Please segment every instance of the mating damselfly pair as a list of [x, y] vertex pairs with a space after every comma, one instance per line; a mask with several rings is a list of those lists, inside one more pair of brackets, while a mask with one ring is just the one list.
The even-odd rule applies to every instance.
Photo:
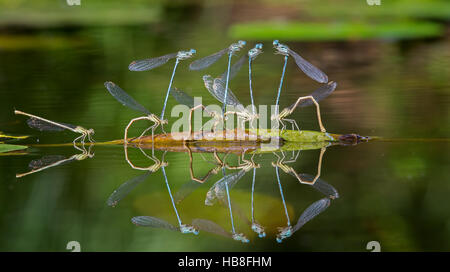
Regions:
[[[239, 41], [219, 51], [203, 58], [196, 60], [189, 65], [190, 70], [196, 71], [205, 69], [219, 60], [223, 55], [228, 54], [228, 61], [227, 70], [216, 78], [206, 74], [202, 76], [204, 84], [209, 93], [222, 104], [222, 112], [212, 111], [202, 104], [194, 105], [194, 98], [182, 90], [172, 87], [176, 70], [181, 60], [190, 59], [197, 51], [193, 49], [169, 54], [159, 57], [134, 61], [128, 66], [131, 71], [144, 71], [153, 69], [166, 63], [171, 59], [176, 59], [165, 98], [161, 115], [158, 117], [136, 101], [115, 83], [109, 81], [105, 82], [105, 86], [111, 94], [115, 98], [122, 104], [134, 110], [142, 112], [145, 116], [132, 119], [126, 127], [124, 133], [124, 142], [128, 143], [128, 130], [133, 123], [139, 120], [147, 120], [152, 121], [153, 125], [145, 130], [138, 138], [142, 137], [148, 130], [152, 130], [152, 138], [157, 127], [161, 126], [164, 133], [163, 125], [169, 122], [164, 119], [169, 93], [180, 103], [189, 107], [189, 135], [192, 135], [192, 113], [197, 109], [204, 109], [214, 120], [211, 130], [216, 130], [217, 126], [224, 123], [230, 115], [236, 115], [241, 122], [241, 128], [245, 130], [245, 123], [249, 121], [249, 127], [253, 128], [253, 122], [259, 118], [255, 106], [252, 83], [252, 63], [258, 55], [262, 53], [263, 44], [258, 43], [236, 62], [231, 66], [232, 56], [236, 55], [247, 43], [243, 41]], [[285, 75], [287, 61], [289, 56], [293, 58], [296, 64], [307, 76], [323, 85], [309, 95], [298, 98], [295, 103], [279, 112], [272, 115], [270, 119], [277, 124], [281, 124], [281, 131], [287, 128], [285, 122], [292, 124], [292, 129], [301, 131], [296, 121], [287, 117], [292, 114], [297, 107], [304, 107], [315, 104], [320, 131], [327, 132], [321, 121], [320, 108], [318, 102], [332, 93], [336, 88], [337, 84], [333, 81], [329, 82], [326, 74], [303, 58], [287, 46], [275, 40], [273, 44], [276, 54], [284, 55], [284, 64], [275, 104], [278, 108], [279, 100]], [[251, 111], [244, 107], [237, 97], [228, 87], [231, 79], [235, 76], [244, 64], [248, 58], [249, 70], [249, 85], [251, 105]], [[231, 106], [233, 110], [226, 110], [226, 106]]]

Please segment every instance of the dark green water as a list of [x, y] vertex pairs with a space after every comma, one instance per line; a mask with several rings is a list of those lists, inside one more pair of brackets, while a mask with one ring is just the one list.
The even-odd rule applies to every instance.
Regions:
[[[351, 146], [335, 146], [328, 148], [324, 156], [321, 178], [338, 190], [340, 197], [332, 201], [330, 207], [279, 245], [275, 240], [276, 227], [287, 226], [274, 168], [270, 165], [276, 158], [271, 154], [254, 158], [262, 166], [257, 170], [255, 190], [255, 216], [268, 231], [267, 237], [260, 239], [251, 230], [246, 220], [250, 220], [252, 172], [248, 172], [230, 192], [232, 201], [238, 208], [233, 209], [236, 230], [245, 233], [250, 239], [249, 245], [202, 231], [198, 236], [161, 229], [137, 227], [129, 221], [133, 216], [146, 215], [160, 218], [176, 226], [177, 222], [161, 171], [152, 174], [114, 208], [107, 206], [106, 201], [112, 192], [124, 182], [145, 172], [131, 169], [125, 160], [122, 146], [94, 146], [94, 158], [56, 167], [18, 179], [14, 175], [28, 171], [28, 162], [46, 155], [74, 155], [77, 151], [72, 148], [33, 147], [27, 155], [0, 157], [0, 251], [65, 251], [68, 241], [78, 241], [84, 251], [364, 251], [368, 241], [380, 241], [382, 251], [435, 251], [450, 250], [449, 185], [448, 170], [449, 156], [448, 141], [401, 141], [374, 142]], [[159, 115], [172, 68], [173, 62], [149, 72], [131, 72], [126, 68], [132, 60], [163, 55], [183, 49], [195, 48], [201, 57], [225, 47], [233, 41], [221, 35], [221, 26], [200, 26], [189, 19], [172, 25], [157, 24], [145, 27], [108, 27], [42, 30], [18, 34], [33, 38], [26, 47], [0, 48], [0, 132], [34, 135], [27, 143], [64, 143], [73, 140], [73, 133], [40, 133], [27, 128], [25, 118], [12, 114], [15, 108], [51, 119], [96, 129], [95, 140], [103, 141], [121, 138], [127, 121], [139, 115], [117, 103], [104, 88], [103, 82], [113, 80], [152, 111]], [[328, 132], [381, 136], [389, 138], [447, 138], [449, 131], [449, 38], [402, 42], [389, 41], [294, 43], [288, 44], [327, 73], [330, 79], [339, 83], [334, 94], [321, 103], [322, 117]], [[254, 63], [254, 88], [256, 104], [274, 104], [283, 58], [272, 54], [271, 41], [264, 41], [264, 52]], [[177, 205], [183, 223], [189, 223], [196, 218], [212, 220], [229, 232], [231, 227], [228, 209], [217, 204], [212, 207], [204, 206], [206, 192], [223, 175], [219, 173]], [[280, 171], [281, 182], [291, 221], [294, 225], [305, 208], [324, 196], [311, 187], [300, 183], [292, 176]], [[302, 74], [290, 60], [280, 104], [287, 107], [299, 96], [307, 94], [318, 86]], [[165, 169], [174, 195], [189, 179], [189, 162], [187, 153], [168, 153], [165, 160], [170, 163]], [[205, 104], [216, 103], [203, 86], [202, 72], [190, 72], [183, 62], [177, 72], [174, 85], [196, 96], [202, 96]], [[320, 150], [302, 151], [295, 163], [290, 164], [297, 172], [315, 175]], [[303, 129], [318, 129], [314, 110], [311, 106], [292, 115]], [[246, 105], [249, 101], [246, 68], [231, 83], [230, 87]], [[195, 154], [195, 172], [202, 176], [213, 166]], [[130, 156], [135, 163], [144, 166], [152, 163], [137, 150], [130, 150]], [[206, 72], [215, 76], [226, 70], [224, 58]], [[137, 134], [146, 124], [140, 124], [130, 133]], [[8, 39], [16, 40], [18, 33], [7, 33]], [[170, 97], [168, 110], [177, 103]], [[248, 41], [251, 47], [257, 41]]]

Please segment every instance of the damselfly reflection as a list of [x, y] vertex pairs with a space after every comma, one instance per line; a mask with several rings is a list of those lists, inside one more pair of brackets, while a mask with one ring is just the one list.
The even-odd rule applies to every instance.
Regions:
[[76, 161], [80, 161], [85, 159], [94, 157], [94, 153], [91, 152], [92, 144], [87, 151], [83, 145], [81, 149], [83, 151], [81, 154], [76, 154], [69, 157], [64, 156], [60, 155], [51, 155], [45, 156], [39, 159], [31, 161], [28, 166], [31, 170], [24, 173], [16, 174], [16, 178], [19, 178], [35, 173], [54, 167], [70, 163]]
[[123, 105], [131, 109], [142, 112], [147, 115], [132, 119], [126, 127], [124, 133], [124, 143], [128, 143], [128, 130], [133, 123], [139, 120], [148, 120], [153, 122], [154, 124], [145, 130], [139, 137], [139, 138], [143, 136], [147, 131], [151, 129], [152, 133], [152, 137], [153, 139], [155, 129], [160, 125], [162, 126], [169, 122], [166, 120], [160, 119], [135, 100], [128, 94], [117, 85], [110, 81], [103, 83], [107, 89], [113, 97]]
[[[276, 170], [276, 175], [287, 221], [287, 226], [278, 228], [279, 233], [277, 234], [276, 241], [280, 243], [297, 231], [305, 224], [329, 207], [331, 199], [335, 199], [339, 197], [337, 190], [329, 184], [319, 179], [321, 172], [322, 159], [326, 148], [322, 148], [320, 152], [317, 173], [315, 177], [308, 174], [297, 174], [292, 167], [287, 166], [286, 164], [284, 152], [282, 152], [282, 158], [275, 154], [278, 158], [276, 163], [272, 163]], [[292, 175], [298, 179], [300, 183], [307, 184], [313, 187], [318, 191], [325, 195], [327, 197], [313, 203], [303, 212], [295, 226], [292, 226], [288, 212], [286, 207], [286, 203], [283, 192], [280, 179], [279, 170], [280, 167], [286, 172]]]
[[83, 145], [86, 138], [87, 137], [90, 142], [94, 142], [95, 141], [91, 138], [94, 133], [94, 129], [86, 129], [80, 126], [71, 125], [71, 124], [57, 122], [53, 121], [34, 115], [17, 110], [13, 113], [30, 117], [27, 121], [27, 124], [32, 128], [37, 129], [41, 131], [61, 131], [68, 130], [82, 134], [73, 140], [74, 146], [77, 140], [81, 140], [80, 141]]
[[160, 119], [164, 121], [164, 116], [167, 103], [169, 95], [172, 85], [176, 71], [178, 65], [181, 60], [189, 59], [196, 53], [196, 49], [192, 49], [188, 51], [181, 51], [163, 56], [149, 59], [134, 61], [129, 65], [129, 70], [134, 71], [142, 71], [149, 70], [155, 68], [164, 64], [171, 59], [176, 58], [176, 61], [173, 70], [168, 89], [166, 94]]
[[[136, 167], [129, 159], [127, 145], [125, 146], [125, 158], [132, 168], [147, 172], [145, 174], [132, 179], [119, 186], [108, 199], [107, 204], [113, 207], [141, 183], [148, 178], [151, 173], [160, 169], [162, 172], [169, 196], [178, 222], [178, 226], [169, 223], [162, 219], [151, 216], [141, 216], [133, 217], [132, 221], [135, 225], [167, 229], [187, 233], [196, 233], [200, 231], [210, 232], [216, 234], [246, 243], [250, 241], [251, 231], [261, 238], [263, 238], [272, 233], [276, 233], [276, 241], [281, 242], [286, 238], [290, 237], [304, 225], [328, 208], [332, 200], [340, 197], [335, 188], [319, 178], [321, 174], [321, 166], [326, 148], [322, 146], [320, 150], [316, 176], [298, 173], [288, 164], [295, 162], [300, 156], [300, 149], [288, 160], [284, 151], [277, 151], [281, 154], [274, 153], [278, 159], [270, 164], [275, 168], [276, 185], [279, 191], [279, 198], [283, 208], [279, 212], [286, 221], [286, 225], [282, 227], [276, 227], [267, 222], [267, 217], [256, 221], [255, 211], [261, 204], [255, 196], [256, 173], [261, 164], [254, 162], [256, 152], [253, 148], [243, 148], [240, 153], [220, 153], [214, 148], [208, 151], [201, 149], [195, 151], [201, 156], [205, 163], [211, 163], [211, 170], [204, 172], [202, 178], [194, 175], [193, 165], [194, 161], [192, 148], [195, 148], [195, 143], [185, 143], [185, 152], [189, 155], [191, 179], [173, 194], [166, 171], [167, 164], [164, 160], [167, 150], [163, 154], [162, 159], [158, 160], [154, 155], [147, 155], [140, 145], [138, 146], [140, 151], [154, 163], [150, 167]], [[288, 212], [288, 201], [285, 197], [280, 170], [290, 174], [300, 181], [300, 183], [312, 187], [326, 197], [312, 203], [303, 211], [295, 225], [290, 221], [294, 213]], [[204, 202], [205, 206], [214, 206], [218, 204], [225, 209], [228, 217], [229, 230], [210, 218], [194, 219], [190, 225], [183, 222], [177, 206], [196, 190], [207, 190]], [[251, 201], [248, 205], [251, 210], [251, 220], [240, 206], [233, 197], [234, 188], [251, 169], [253, 174], [251, 184], [248, 188], [251, 192]], [[222, 176], [207, 189], [202, 185], [210, 182], [222, 169], [233, 171]], [[244, 222], [250, 229], [250, 233], [246, 233], [239, 222]], [[246, 186], [241, 183], [239, 191]], [[237, 160], [233, 164], [230, 159]], [[206, 158], [211, 156], [212, 160]]]
[[108, 206], [115, 206], [133, 190], [150, 176], [150, 174], [158, 171], [161, 167], [169, 165], [164, 161], [164, 157], [166, 152], [163, 153], [162, 160], [157, 159], [154, 155], [151, 156], [146, 153], [143, 149], [139, 148], [143, 155], [153, 161], [153, 164], [147, 167], [140, 167], [136, 166], [129, 160], [128, 155], [128, 148], [125, 144], [124, 148], [125, 158], [128, 164], [134, 169], [146, 171], [144, 174], [133, 178], [127, 181], [121, 185], [115, 190], [113, 192], [109, 197], [107, 201]]
[[284, 172], [290, 174], [296, 178], [300, 183], [314, 185], [318, 178], [320, 177], [321, 173], [321, 169], [323, 158], [323, 156], [326, 150], [326, 147], [322, 147], [320, 151], [318, 163], [317, 168], [317, 173], [313, 180], [305, 179], [301, 176], [303, 175], [297, 173], [292, 167], [287, 165], [287, 163], [295, 162], [296, 160], [287, 161], [286, 159], [285, 152], [281, 151], [281, 156], [275, 153], [274, 154], [277, 158], [277, 162], [272, 162], [272, 166], [276, 168], [278, 172], [278, 168], [282, 169]]
[[242, 166], [238, 166], [237, 169], [242, 169], [238, 172], [236, 172], [226, 175], [214, 184], [208, 191], [206, 195], [205, 204], [209, 206], [213, 205], [217, 200], [223, 205], [227, 205], [228, 207], [231, 225], [231, 237], [236, 240], [246, 243], [250, 240], [242, 233], [237, 233], [235, 229], [232, 204], [230, 194], [230, 190], [245, 174], [247, 172], [251, 169], [260, 168], [259, 164], [254, 163], [253, 157], [249, 160], [244, 160], [244, 153], [242, 157], [245, 162]]
[[116, 190], [112, 194], [108, 199], [107, 203], [111, 206], [116, 206], [119, 201], [132, 191], [135, 187], [146, 179], [148, 175], [161, 169], [174, 211], [176, 215], [179, 224], [178, 228], [172, 226], [168, 223], [160, 219], [147, 216], [143, 216], [133, 217], [132, 222], [137, 225], [152, 227], [166, 228], [174, 230], [178, 230], [183, 233], [191, 233], [198, 234], [198, 231], [192, 226], [187, 224], [183, 224], [174, 200], [165, 169], [168, 163], [164, 162], [165, 151], [160, 161], [153, 155], [152, 156], [148, 155], [139, 147], [140, 151], [148, 158], [152, 160], [155, 163], [146, 168], [144, 167], [136, 167], [129, 159], [127, 145], [124, 145], [125, 155], [126, 160], [133, 169], [144, 171], [149, 171], [145, 174], [137, 177], [123, 184]]

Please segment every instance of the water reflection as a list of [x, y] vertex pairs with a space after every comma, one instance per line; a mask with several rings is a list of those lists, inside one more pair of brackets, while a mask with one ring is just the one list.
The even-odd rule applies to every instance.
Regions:
[[[322, 213], [330, 206], [331, 202], [339, 197], [338, 191], [331, 185], [320, 178], [324, 153], [330, 144], [317, 146], [297, 144], [290, 146], [289, 151], [285, 151], [280, 148], [273, 150], [267, 154], [260, 154], [268, 152], [253, 146], [247, 147], [241, 144], [239, 149], [236, 145], [232, 152], [224, 152], [223, 147], [210, 145], [208, 149], [200, 149], [194, 144], [184, 144], [184, 148], [176, 151], [188, 153], [189, 163], [190, 179], [173, 195], [165, 169], [169, 164], [163, 160], [168, 150], [163, 151], [161, 161], [154, 156], [154, 146], [143, 145], [135, 146], [153, 163], [147, 167], [137, 167], [128, 159], [128, 145], [124, 147], [125, 159], [132, 168], [147, 172], [124, 183], [115, 190], [107, 200], [108, 206], [115, 206], [138, 185], [147, 179], [149, 175], [161, 169], [174, 212], [178, 222], [178, 226], [173, 225], [160, 218], [150, 215], [143, 215], [135, 216], [131, 220], [135, 225], [162, 229], [166, 229], [183, 233], [192, 233], [207, 232], [245, 243], [250, 242], [249, 236], [238, 222], [243, 222], [260, 238], [264, 238], [274, 231], [268, 229], [255, 218], [255, 210], [259, 206], [254, 197], [257, 169], [262, 166], [255, 161], [255, 156], [264, 157], [273, 156], [274, 160], [269, 165], [274, 168], [281, 201], [283, 209], [279, 211], [286, 218], [286, 225], [276, 227], [275, 240], [279, 243], [290, 237], [307, 223]], [[202, 218], [194, 218], [190, 225], [182, 222], [177, 206], [188, 196], [203, 186], [213, 177], [221, 173], [222, 177], [209, 187], [205, 195], [204, 205], [221, 207], [228, 210], [230, 231], [213, 220]], [[282, 184], [282, 171], [293, 176], [298, 180], [300, 186], [310, 186], [325, 196], [311, 203], [301, 214], [296, 223], [292, 224], [291, 217], [288, 210]], [[252, 172], [251, 197], [251, 219], [249, 219], [243, 209], [232, 200], [233, 189], [248, 172]], [[320, 150], [317, 166], [317, 173], [313, 175], [298, 172], [287, 164], [294, 163], [299, 159], [300, 152], [305, 149], [316, 149]], [[194, 170], [193, 150], [201, 155], [204, 163], [211, 163], [211, 169], [202, 177], [195, 177]], [[204, 154], [212, 154], [212, 160], [205, 159]], [[152, 150], [152, 156], [145, 152], [146, 148]], [[234, 165], [231, 161], [237, 161]]]
[[71, 163], [75, 161], [79, 161], [83, 160], [87, 158], [93, 158], [95, 154], [91, 151], [92, 145], [89, 146], [87, 151], [83, 143], [80, 148], [74, 144], [73, 147], [83, 152], [80, 154], [75, 154], [67, 158], [67, 157], [60, 155], [47, 155], [39, 159], [31, 161], [28, 166], [31, 170], [27, 172], [23, 173], [16, 174], [16, 178], [19, 178], [48, 169], [54, 167]]

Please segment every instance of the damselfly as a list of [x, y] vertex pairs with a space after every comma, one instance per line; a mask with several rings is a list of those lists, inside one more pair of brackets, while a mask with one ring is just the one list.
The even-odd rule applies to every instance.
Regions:
[[176, 58], [176, 61], [173, 70], [168, 89], [166, 94], [160, 119], [163, 120], [168, 99], [171, 88], [176, 71], [178, 65], [180, 60], [190, 59], [196, 52], [195, 48], [188, 51], [179, 51], [179, 52], [166, 55], [159, 57], [147, 59], [142, 60], [134, 61], [129, 65], [129, 71], [144, 71], [152, 69], [160, 66], [166, 63], [171, 59]]
[[65, 123], [56, 122], [17, 110], [15, 110], [14, 113], [30, 117], [31, 118], [27, 120], [27, 124], [32, 128], [37, 129], [41, 131], [58, 131], [69, 130], [77, 133], [81, 133], [82, 135], [78, 137], [73, 140], [74, 146], [75, 146], [76, 141], [80, 139], [81, 144], [83, 144], [87, 136], [90, 143], [94, 142], [91, 137], [94, 133], [94, 129], [86, 129], [80, 126], [77, 126]]
[[142, 137], [150, 128], [152, 131], [152, 140], [154, 135], [154, 131], [159, 125], [163, 126], [163, 125], [168, 123], [168, 121], [160, 119], [149, 111], [143, 106], [136, 101], [116, 84], [110, 81], [103, 83], [107, 89], [113, 97], [123, 105], [128, 107], [134, 110], [139, 111], [147, 115], [132, 119], [126, 127], [124, 134], [124, 144], [128, 144], [128, 130], [131, 125], [136, 121], [141, 120], [148, 120], [154, 122], [152, 126], [146, 129], [138, 138]]
[[278, 40], [274, 40], [273, 45], [276, 50], [276, 54], [280, 54], [284, 56], [284, 64], [281, 78], [277, 96], [276, 101], [276, 105], [279, 105], [279, 100], [280, 96], [286, 69], [287, 61], [289, 56], [293, 57], [297, 65], [307, 76], [320, 83], [328, 83], [328, 76], [319, 69], [307, 61], [294, 51], [287, 46], [278, 42]]
[[[262, 49], [263, 45], [261, 43], [257, 43], [254, 48], [250, 49], [247, 54], [247, 56], [243, 56], [236, 62], [231, 66], [229, 74], [229, 79], [232, 79], [237, 73], [241, 68], [247, 58], [248, 58], [249, 68], [249, 85], [251, 102], [252, 106], [252, 110], [253, 114], [257, 114], [255, 112], [255, 107], [253, 95], [252, 80], [252, 61], [259, 55], [263, 52]], [[225, 72], [219, 77], [222, 81], [226, 80], [227, 72]]]
[[286, 126], [285, 127], [284, 121], [288, 122], [292, 124], [293, 129], [296, 129], [300, 131], [300, 129], [295, 120], [291, 119], [286, 119], [286, 117], [292, 114], [297, 107], [305, 107], [314, 104], [316, 108], [318, 122], [320, 128], [322, 132], [326, 132], [326, 130], [322, 123], [320, 109], [318, 102], [323, 99], [330, 95], [336, 88], [337, 84], [331, 80], [329, 83], [325, 84], [314, 91], [314, 92], [307, 96], [299, 97], [296, 102], [289, 107], [286, 108], [278, 114], [274, 114], [271, 116], [271, 120], [275, 120], [282, 124], [282, 130], [284, 130]]
[[[234, 43], [228, 47], [218, 52], [211, 55], [195, 61], [191, 63], [190, 68], [192, 70], [200, 70], [204, 69], [208, 67], [217, 61], [222, 56], [228, 51], [228, 60], [227, 73], [225, 81], [225, 92], [224, 97], [226, 102], [227, 96], [229, 80], [231, 61], [232, 56], [246, 45], [245, 41], [240, 40], [236, 43]], [[225, 112], [226, 105], [224, 102], [222, 111]]]
[[249, 64], [249, 85], [251, 101], [252, 106], [253, 114], [255, 114], [255, 107], [253, 95], [252, 80], [252, 62], [258, 55], [262, 53], [262, 49], [263, 45], [261, 43], [257, 43], [253, 49], [249, 50], [248, 54]]

